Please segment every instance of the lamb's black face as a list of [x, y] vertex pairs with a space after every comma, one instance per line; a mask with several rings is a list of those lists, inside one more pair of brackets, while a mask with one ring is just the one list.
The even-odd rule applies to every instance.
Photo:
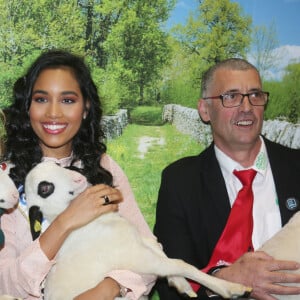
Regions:
[[38, 195], [43, 198], [47, 198], [49, 196], [54, 192], [55, 188], [54, 184], [50, 182], [45, 181], [41, 181], [38, 186]]

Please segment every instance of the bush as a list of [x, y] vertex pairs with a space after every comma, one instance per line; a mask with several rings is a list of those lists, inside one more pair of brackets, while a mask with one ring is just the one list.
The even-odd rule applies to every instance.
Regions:
[[131, 111], [130, 116], [130, 122], [133, 123], [141, 125], [157, 125], [155, 126], [163, 125], [162, 114], [162, 107], [142, 106], [138, 106]]

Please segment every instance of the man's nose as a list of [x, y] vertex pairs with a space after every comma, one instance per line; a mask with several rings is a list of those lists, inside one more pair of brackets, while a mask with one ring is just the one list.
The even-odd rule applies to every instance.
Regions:
[[250, 95], [244, 95], [240, 107], [243, 111], [248, 111], [252, 110], [253, 107], [250, 101], [249, 96]]

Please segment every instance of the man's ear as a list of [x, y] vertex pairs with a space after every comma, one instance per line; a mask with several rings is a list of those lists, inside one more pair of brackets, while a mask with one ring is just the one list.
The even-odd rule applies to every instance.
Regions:
[[208, 104], [209, 105], [205, 100], [201, 98], [198, 102], [198, 112], [201, 119], [205, 124], [209, 123], [210, 119], [208, 108]]

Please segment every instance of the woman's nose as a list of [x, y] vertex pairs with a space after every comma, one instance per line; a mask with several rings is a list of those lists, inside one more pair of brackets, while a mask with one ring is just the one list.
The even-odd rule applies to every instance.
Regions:
[[58, 103], [54, 101], [50, 103], [49, 104], [47, 111], [47, 116], [53, 118], [57, 118], [62, 116], [62, 112]]

